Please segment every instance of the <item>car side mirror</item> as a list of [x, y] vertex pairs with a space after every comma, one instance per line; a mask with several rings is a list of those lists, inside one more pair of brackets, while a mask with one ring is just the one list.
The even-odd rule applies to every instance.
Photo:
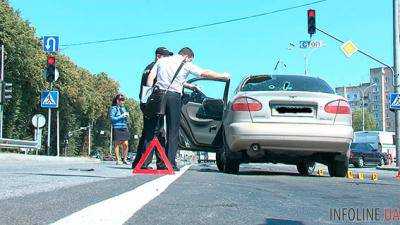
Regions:
[[224, 108], [224, 104], [223, 100], [219, 99], [204, 99], [203, 104], [202, 102], [202, 107], [199, 111], [197, 115], [197, 117], [204, 119], [211, 119], [218, 120], [222, 120], [223, 112]]

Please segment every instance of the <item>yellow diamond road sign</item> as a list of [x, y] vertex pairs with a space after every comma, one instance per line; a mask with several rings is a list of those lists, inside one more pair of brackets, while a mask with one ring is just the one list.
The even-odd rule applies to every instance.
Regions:
[[348, 41], [344, 43], [341, 47], [342, 50], [347, 57], [351, 57], [352, 55], [358, 51], [358, 47], [351, 41]]

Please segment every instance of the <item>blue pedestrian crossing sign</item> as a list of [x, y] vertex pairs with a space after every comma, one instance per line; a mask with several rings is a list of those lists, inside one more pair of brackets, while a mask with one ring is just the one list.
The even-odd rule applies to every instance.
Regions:
[[53, 108], [58, 108], [59, 102], [59, 92], [57, 91], [44, 91], [41, 93], [41, 97], [40, 99], [41, 103], [41, 107], [44, 108], [50, 109]]
[[400, 94], [396, 93], [390, 93], [389, 97], [390, 103], [390, 109], [395, 110], [399, 110], [400, 108]]
[[54, 52], [58, 52], [59, 50], [59, 36], [44, 36], [43, 39], [43, 49], [44, 51], [49, 53]]

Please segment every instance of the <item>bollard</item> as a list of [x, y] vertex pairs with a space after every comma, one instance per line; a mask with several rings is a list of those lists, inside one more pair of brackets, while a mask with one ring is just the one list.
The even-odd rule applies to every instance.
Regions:
[[324, 174], [323, 170], [322, 169], [318, 169], [317, 172], [318, 177], [319, 176], [323, 176]]
[[378, 174], [375, 172], [371, 174], [371, 180], [373, 181], [377, 181], [378, 179]]
[[365, 174], [360, 172], [359, 174], [358, 172], [358, 179], [363, 180], [365, 179]]
[[353, 171], [348, 171], [346, 177], [346, 178], [350, 179], [354, 179], [354, 175]]

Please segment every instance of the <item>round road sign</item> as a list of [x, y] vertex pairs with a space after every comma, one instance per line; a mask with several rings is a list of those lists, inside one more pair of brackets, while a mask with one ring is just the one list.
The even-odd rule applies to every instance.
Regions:
[[40, 128], [44, 126], [46, 122], [46, 120], [44, 116], [40, 114], [37, 114], [33, 116], [32, 121], [33, 126], [37, 128]]

